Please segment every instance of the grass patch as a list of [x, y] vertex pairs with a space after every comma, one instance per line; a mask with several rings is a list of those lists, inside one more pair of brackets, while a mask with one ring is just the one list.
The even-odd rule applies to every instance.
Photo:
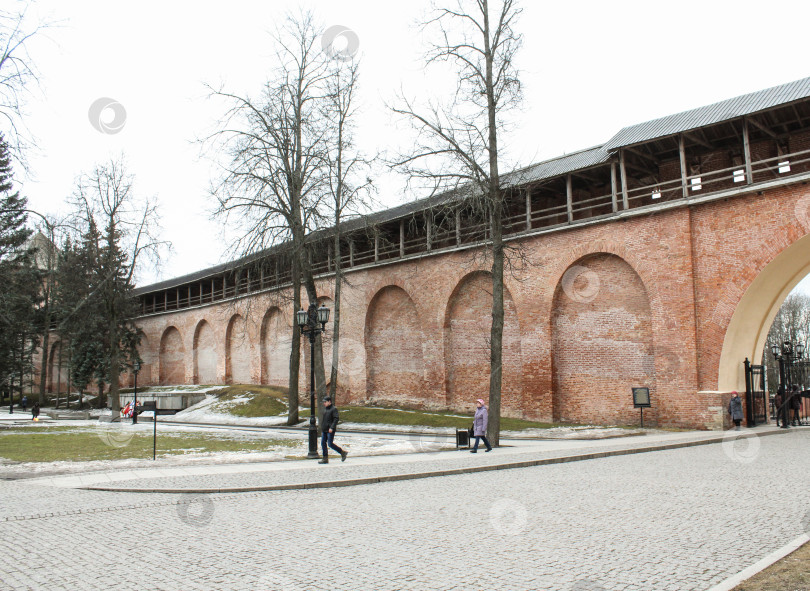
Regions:
[[736, 587], [732, 591], [810, 591], [810, 547], [810, 543], [806, 543], [795, 551]]
[[218, 397], [218, 401], [211, 409], [243, 417], [260, 417], [277, 416], [287, 411], [286, 394], [284, 389], [270, 386], [252, 385], [231, 385], [209, 393]]
[[[401, 410], [372, 407], [339, 407], [341, 422], [376, 424], [387, 424], [405, 426], [443, 427], [464, 429], [471, 427], [473, 420], [473, 415], [464, 413], [445, 413], [421, 411]], [[546, 429], [561, 426], [557, 424], [502, 417], [501, 422], [501, 430], [518, 431], [528, 429]]]
[[[67, 427], [63, 428], [40, 427], [2, 430], [0, 434], [0, 456], [13, 461], [30, 462], [111, 460], [152, 457], [152, 433], [145, 431], [138, 432], [116, 425], [95, 428], [89, 431]], [[299, 444], [295, 440], [261, 439], [248, 440], [230, 437], [224, 434], [166, 433], [158, 432], [157, 453], [161, 456], [177, 455], [189, 453], [226, 452], [260, 452], [286, 450]]]

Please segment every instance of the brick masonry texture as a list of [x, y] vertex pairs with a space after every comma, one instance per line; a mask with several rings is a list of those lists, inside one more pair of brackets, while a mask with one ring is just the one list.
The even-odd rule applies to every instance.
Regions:
[[[717, 391], [720, 356], [729, 322], [743, 294], [760, 272], [782, 251], [809, 231], [798, 211], [810, 196], [805, 184], [794, 185], [627, 218], [618, 218], [519, 240], [529, 266], [506, 274], [503, 405], [505, 416], [610, 424], [637, 422], [638, 414], [632, 407], [631, 386], [650, 386], [654, 407], [644, 416], [661, 426], [721, 428], [729, 393]], [[471, 409], [475, 398], [487, 398], [491, 286], [484, 255], [469, 250], [440, 253], [418, 259], [348, 271], [342, 298], [340, 404], [381, 401], [432, 408]], [[139, 318], [145, 337], [140, 351], [145, 361], [138, 384], [247, 382], [286, 385], [293, 314], [288, 293], [265, 292], [232, 301]], [[333, 286], [329, 277], [317, 282], [323, 301], [332, 306]], [[331, 360], [331, 340], [327, 335], [325, 361], [328, 372]], [[302, 396], [306, 391], [306, 371], [301, 374]]]

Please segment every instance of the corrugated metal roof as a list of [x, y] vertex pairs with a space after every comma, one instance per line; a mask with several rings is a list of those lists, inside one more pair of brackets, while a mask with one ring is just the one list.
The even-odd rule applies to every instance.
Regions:
[[[726, 100], [707, 106], [664, 117], [624, 128], [605, 144], [544, 161], [502, 176], [504, 186], [513, 186], [552, 178], [603, 164], [610, 160], [612, 152], [619, 148], [725, 121], [772, 108], [779, 105], [810, 97], [810, 77]], [[450, 202], [460, 197], [453, 190], [444, 193], [403, 204], [389, 209], [348, 220], [340, 226], [343, 232], [348, 232], [391, 221]], [[167, 289], [216, 275], [270, 254], [285, 245], [279, 245], [244, 258], [219, 265], [193, 273], [135, 289], [134, 295]], [[326, 228], [309, 234], [308, 239], [313, 240], [332, 234], [332, 228]]]
[[611, 155], [600, 146], [594, 147], [535, 164], [515, 172], [504, 175], [503, 180], [505, 184], [510, 186], [523, 184], [529, 182], [534, 182], [562, 175], [578, 170], [589, 168], [607, 162]]
[[[505, 175], [502, 180], [505, 186], [512, 186], [551, 178], [604, 163], [609, 160], [610, 155], [598, 146], [545, 161]], [[410, 202], [388, 209], [353, 218], [341, 224], [341, 232], [349, 232], [395, 220], [454, 201], [454, 191], [448, 191], [434, 196]], [[244, 264], [271, 254], [284, 245], [279, 245], [256, 253], [250, 256], [201, 270], [193, 273], [137, 288], [133, 292], [134, 296], [172, 288], [189, 283], [220, 275], [225, 272], [235, 269]], [[325, 228], [308, 234], [308, 240], [316, 240], [332, 234], [332, 228]]]
[[235, 269], [256, 259], [271, 254], [276, 247], [274, 247], [250, 256], [231, 261], [178, 277], [173, 278], [133, 289], [132, 295], [137, 296], [153, 292], [177, 287], [186, 284], [222, 275], [224, 273]]
[[607, 151], [611, 151], [621, 147], [631, 145], [730, 120], [805, 98], [810, 97], [810, 78], [803, 79], [729, 99], [706, 106], [627, 127], [621, 130], [602, 147]]

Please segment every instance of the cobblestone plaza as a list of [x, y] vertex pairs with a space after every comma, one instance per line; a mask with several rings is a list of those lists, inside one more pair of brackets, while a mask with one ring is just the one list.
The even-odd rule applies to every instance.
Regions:
[[[3, 589], [178, 589], [312, 590], [401, 589], [701, 590], [707, 589], [790, 542], [810, 528], [810, 461], [807, 454], [810, 430], [795, 429], [785, 434], [675, 449], [533, 467], [334, 488], [222, 494], [109, 492], [50, 486], [18, 480], [0, 483], [0, 546]], [[372, 468], [345, 463], [320, 467], [319, 478], [356, 478]], [[422, 459], [420, 469], [435, 470], [448, 466], [447, 454], [436, 454], [434, 459]], [[260, 474], [228, 475], [228, 485], [256, 481]], [[471, 465], [485, 458], [458, 453], [451, 462]], [[182, 479], [174, 478], [173, 485], [183, 488]]]

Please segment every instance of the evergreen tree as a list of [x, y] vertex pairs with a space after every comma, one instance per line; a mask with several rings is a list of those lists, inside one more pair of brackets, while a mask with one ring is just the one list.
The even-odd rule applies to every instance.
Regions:
[[99, 387], [99, 406], [104, 405], [103, 388], [108, 384], [110, 396], [109, 406], [115, 410], [119, 407], [119, 376], [137, 357], [137, 345], [141, 334], [132, 320], [137, 314], [136, 303], [132, 297], [135, 269], [141, 258], [145, 256], [157, 262], [158, 249], [166, 243], [152, 238], [151, 229], [157, 224], [157, 210], [146, 200], [136, 200], [132, 188], [133, 178], [126, 172], [123, 160], [112, 160], [107, 164], [99, 166], [79, 183], [74, 201], [82, 224], [86, 229], [77, 263], [84, 275], [88, 293], [77, 304], [82, 310], [73, 312], [77, 320], [71, 328], [72, 369], [77, 386], [93, 383]]
[[103, 374], [107, 365], [105, 359], [105, 332], [103, 328], [103, 312], [99, 268], [100, 235], [95, 224], [91, 221], [79, 244], [75, 246], [68, 241], [63, 250], [57, 274], [55, 304], [59, 318], [58, 330], [67, 354], [70, 380], [79, 389], [80, 407], [83, 402], [83, 391], [90, 384], [98, 384], [98, 376]]
[[39, 295], [39, 274], [35, 264], [34, 253], [28, 242], [32, 232], [25, 226], [27, 219], [27, 200], [14, 190], [10, 153], [4, 138], [0, 133], [0, 387], [5, 391], [13, 392], [14, 387], [18, 388], [21, 396], [24, 385], [24, 376], [30, 376], [32, 368], [32, 354], [36, 347]]

